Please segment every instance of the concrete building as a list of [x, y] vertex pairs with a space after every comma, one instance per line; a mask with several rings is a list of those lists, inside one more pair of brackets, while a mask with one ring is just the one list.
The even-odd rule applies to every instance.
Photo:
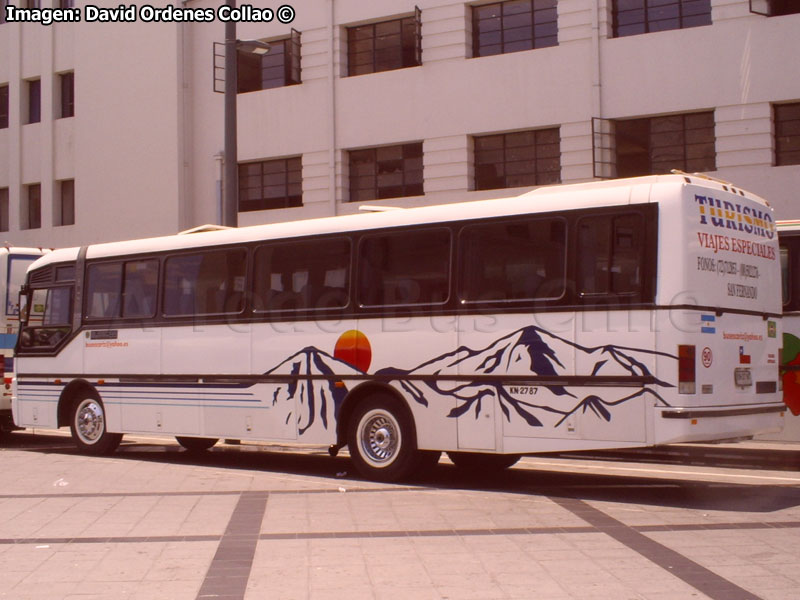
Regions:
[[[272, 41], [272, 51], [263, 58], [239, 52], [238, 126], [242, 225], [352, 212], [362, 203], [408, 206], [516, 195], [536, 185], [680, 168], [725, 179], [767, 197], [783, 218], [800, 216], [793, 197], [800, 186], [800, 158], [797, 151], [800, 72], [792, 59], [800, 33], [800, 13], [788, 3], [747, 0], [676, 0], [645, 11], [643, 0], [529, 0], [501, 3], [407, 0], [367, 3], [356, 0], [314, 0], [294, 5], [295, 18], [288, 25], [277, 20], [278, 5], [257, 1], [250, 6], [275, 11], [272, 22], [238, 22], [238, 38]], [[82, 22], [23, 23], [13, 18], [0, 25], [0, 228], [5, 242], [21, 245], [64, 246], [169, 233], [220, 220], [223, 135], [223, 95], [215, 92], [214, 43], [225, 39], [218, 1], [191, 0], [176, 5], [184, 17], [214, 19], [209, 22], [149, 22], [178, 12], [128, 12], [131, 22], [92, 22], [84, 3], [76, 4]]]

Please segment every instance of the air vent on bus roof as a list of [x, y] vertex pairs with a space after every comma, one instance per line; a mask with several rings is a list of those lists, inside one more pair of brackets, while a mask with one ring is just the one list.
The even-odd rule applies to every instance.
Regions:
[[53, 267], [45, 267], [32, 272], [29, 279], [30, 284], [37, 285], [51, 282], [53, 275]]

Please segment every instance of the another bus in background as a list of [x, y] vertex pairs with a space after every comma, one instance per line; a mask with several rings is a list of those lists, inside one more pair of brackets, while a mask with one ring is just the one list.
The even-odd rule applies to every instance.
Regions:
[[800, 220], [777, 221], [780, 245], [780, 256], [783, 279], [783, 330], [782, 377], [784, 401], [792, 413], [787, 418], [783, 432], [779, 435], [771, 435], [769, 439], [778, 439], [788, 441], [800, 441]]
[[20, 287], [24, 283], [27, 269], [34, 261], [45, 253], [43, 249], [14, 247], [0, 247], [0, 291], [5, 302], [4, 310], [0, 316], [0, 378], [2, 378], [2, 394], [0, 398], [0, 434], [15, 428], [12, 418], [11, 408], [12, 392], [11, 385], [14, 369], [14, 353], [19, 327], [19, 297]]

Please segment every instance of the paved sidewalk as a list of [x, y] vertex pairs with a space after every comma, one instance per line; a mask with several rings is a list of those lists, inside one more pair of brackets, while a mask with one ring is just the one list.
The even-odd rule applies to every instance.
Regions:
[[[795, 552], [800, 545], [800, 474], [784, 469], [770, 470], [576, 458], [530, 457], [500, 478], [465, 477], [443, 459], [430, 477], [403, 485], [379, 484], [352, 478], [347, 458], [330, 459], [321, 449], [298, 455], [278, 446], [220, 446], [200, 459], [169, 443], [130, 439], [113, 457], [86, 457], [73, 452], [69, 438], [23, 434], [0, 450], [0, 597], [18, 600], [167, 599], [410, 599], [673, 600], [695, 599], [734, 600], [795, 600], [800, 584]], [[770, 452], [777, 449], [743, 446], [739, 450]]]

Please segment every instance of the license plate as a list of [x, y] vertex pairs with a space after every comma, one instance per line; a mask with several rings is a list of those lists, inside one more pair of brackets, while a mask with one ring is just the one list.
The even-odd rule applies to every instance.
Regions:
[[735, 384], [738, 387], [747, 387], [752, 386], [752, 381], [751, 370], [747, 368], [735, 368], [734, 372]]

